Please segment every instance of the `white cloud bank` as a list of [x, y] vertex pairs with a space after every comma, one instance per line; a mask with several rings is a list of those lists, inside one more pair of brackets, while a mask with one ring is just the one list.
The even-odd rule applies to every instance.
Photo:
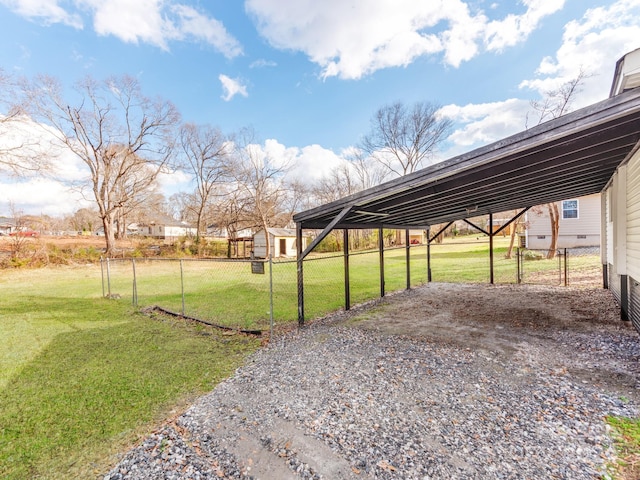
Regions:
[[242, 54], [242, 47], [236, 38], [229, 33], [221, 22], [188, 5], [166, 0], [74, 0], [70, 1], [56, 0], [0, 0], [1, 4], [23, 17], [46, 24], [62, 23], [78, 29], [84, 28], [83, 16], [90, 14], [96, 34], [107, 36], [112, 35], [125, 42], [134, 43], [147, 43], [165, 50], [169, 50], [169, 43], [173, 41], [192, 41], [205, 43], [213, 47], [229, 59]]
[[321, 67], [323, 78], [335, 76], [347, 79], [357, 79], [383, 68], [405, 66], [422, 56], [440, 54], [446, 64], [456, 67], [477, 55], [481, 50], [498, 51], [524, 41], [537, 27], [543, 18], [561, 9], [565, 0], [522, 0], [525, 10], [520, 16], [511, 14], [502, 19], [490, 20], [485, 13], [472, 7], [473, 3], [460, 0], [422, 1], [408, 0], [370, 0], [366, 2], [345, 2], [341, 0], [328, 0], [321, 2], [314, 0], [247, 0], [245, 9], [255, 20], [259, 32], [277, 49], [302, 51], [315, 63]]

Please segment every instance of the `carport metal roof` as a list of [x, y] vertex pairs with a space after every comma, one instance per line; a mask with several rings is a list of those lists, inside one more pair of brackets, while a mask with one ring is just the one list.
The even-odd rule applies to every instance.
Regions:
[[530, 207], [536, 205], [601, 192], [619, 165], [637, 149], [640, 138], [640, 89], [635, 89], [547, 122], [512, 136], [405, 176], [316, 208], [296, 214], [294, 219], [300, 229], [371, 228], [427, 228], [433, 225], [493, 213]]

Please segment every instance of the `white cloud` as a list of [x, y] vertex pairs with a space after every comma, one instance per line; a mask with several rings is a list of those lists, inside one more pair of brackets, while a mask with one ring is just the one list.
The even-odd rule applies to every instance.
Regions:
[[553, 56], [546, 57], [541, 61], [535, 78], [523, 81], [519, 87], [533, 90], [541, 94], [556, 89], [564, 83], [576, 77], [581, 68], [591, 77], [585, 79], [582, 91], [576, 98], [574, 109], [591, 104], [608, 97], [612, 80], [615, 63], [625, 53], [640, 47], [640, 0], [620, 0], [610, 5], [587, 10], [581, 19], [569, 22], [564, 29], [562, 44]]
[[542, 18], [562, 8], [564, 1], [528, 0], [523, 1], [526, 11], [520, 15], [509, 15], [504, 19], [491, 21], [482, 11], [471, 11], [471, 3], [460, 0], [434, 1], [397, 0], [393, 2], [385, 0], [371, 0], [367, 2], [345, 2], [341, 0], [327, 0], [323, 2], [312, 0], [291, 0], [284, 5], [282, 0], [247, 0], [245, 9], [254, 19], [261, 34], [276, 48], [305, 52], [312, 61], [320, 66], [324, 77], [336, 76], [349, 79], [356, 79], [380, 69], [408, 65], [421, 56], [441, 54], [446, 63], [455, 67], [477, 55], [481, 48], [499, 50], [525, 40], [538, 25]]
[[74, 0], [70, 2], [63, 2], [59, 0], [0, 0], [0, 2], [19, 15], [32, 19], [39, 19], [46, 24], [62, 23], [78, 28], [83, 28], [82, 15], [91, 14], [95, 31], [100, 35], [112, 35], [125, 42], [136, 43], [147, 43], [168, 50], [170, 41], [190, 41], [203, 42], [210, 45], [230, 59], [243, 53], [239, 41], [229, 34], [222, 23], [216, 19], [208, 16], [192, 7], [169, 0]]
[[278, 66], [276, 62], [264, 59], [259, 59], [257, 60], [252, 62], [249, 66], [249, 68], [258, 68], [273, 67]]
[[248, 94], [246, 86], [241, 83], [240, 79], [234, 79], [227, 76], [221, 73], [218, 77], [222, 85], [223, 90], [224, 94], [220, 97], [226, 101], [230, 101], [234, 96], [238, 94], [248, 98]]
[[67, 12], [65, 9], [60, 6], [58, 0], [0, 0], [0, 3], [21, 16], [34, 19], [40, 19], [46, 24], [62, 23], [78, 29], [83, 29], [83, 23], [80, 15]]
[[42, 214], [54, 216], [63, 216], [74, 212], [80, 208], [92, 206], [91, 202], [86, 201], [79, 192], [68, 187], [61, 183], [51, 179], [34, 178], [18, 182], [14, 181], [0, 180], [0, 189], [3, 193], [0, 202], [0, 214], [9, 215], [11, 206], [25, 214], [37, 215]]
[[465, 106], [449, 105], [440, 108], [440, 114], [453, 120], [457, 127], [447, 140], [451, 147], [443, 153], [443, 158], [449, 158], [470, 150], [476, 147], [496, 141], [525, 129], [526, 114], [531, 109], [527, 100], [517, 99], [509, 99], [504, 101], [480, 104], [469, 104]]

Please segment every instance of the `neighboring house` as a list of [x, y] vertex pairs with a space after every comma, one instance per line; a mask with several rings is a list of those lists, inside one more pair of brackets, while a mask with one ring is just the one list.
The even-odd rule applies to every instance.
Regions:
[[0, 235], [8, 235], [14, 231], [16, 227], [16, 224], [15, 220], [7, 217], [0, 217]]
[[[296, 236], [296, 230], [283, 228], [269, 228], [268, 232], [270, 240], [271, 253], [273, 258], [280, 257], [296, 257], [297, 253]], [[254, 256], [258, 258], [267, 258], [266, 251], [266, 239], [264, 230], [259, 230], [254, 236]], [[306, 240], [303, 236], [303, 242], [302, 249], [306, 248]]]
[[[559, 214], [559, 231], [557, 249], [600, 246], [601, 210], [600, 193], [556, 202]], [[530, 249], [549, 249], [551, 240], [551, 225], [547, 205], [542, 205], [529, 210], [526, 214], [525, 246]]]
[[[225, 239], [229, 239], [230, 237], [227, 227], [221, 227], [213, 224], [207, 227], [207, 235], [216, 238]], [[253, 237], [253, 233], [250, 228], [247, 228], [236, 231], [236, 239], [248, 239]]]
[[138, 226], [138, 233], [141, 235], [165, 240], [165, 241], [169, 242], [177, 240], [181, 237], [190, 236], [195, 236], [197, 232], [196, 227], [191, 226], [185, 222], [178, 221], [166, 216], [158, 216], [153, 219], [144, 223], [140, 223]]

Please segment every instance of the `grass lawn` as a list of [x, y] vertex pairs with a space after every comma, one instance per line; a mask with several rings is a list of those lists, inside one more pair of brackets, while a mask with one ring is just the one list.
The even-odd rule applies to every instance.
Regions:
[[115, 459], [113, 455], [152, 429], [155, 424], [232, 373], [259, 344], [258, 340], [242, 336], [223, 336], [206, 329], [150, 318], [135, 312], [127, 301], [101, 299], [99, 269], [86, 267], [75, 269], [50, 269], [0, 272], [0, 336], [3, 340], [0, 346], [0, 478], [14, 479], [37, 478], [89, 478], [104, 472]]
[[[181, 313], [183, 287], [185, 314], [237, 327], [269, 329], [269, 274], [252, 274], [250, 263], [233, 262], [128, 260], [110, 263], [110, 281], [104, 288], [121, 297], [113, 301], [102, 298], [101, 268], [94, 266], [38, 270], [0, 271], [0, 468], [0, 478], [87, 478], [106, 471], [117, 453], [149, 431], [152, 427], [230, 374], [259, 346], [258, 340], [242, 336], [224, 336], [209, 329], [187, 325], [182, 322], [148, 318], [132, 306], [134, 265], [139, 306], [158, 305]], [[489, 282], [488, 240], [474, 236], [431, 247], [433, 281]], [[304, 262], [305, 318], [310, 319], [344, 307], [344, 259], [341, 254], [313, 256]], [[273, 288], [274, 316], [278, 324], [297, 321], [297, 280], [296, 261], [273, 263]], [[375, 251], [350, 256], [351, 304], [355, 304], [380, 297], [379, 253]], [[405, 248], [384, 250], [385, 292], [406, 289]], [[495, 239], [496, 282], [516, 282], [515, 260], [504, 260], [508, 239]], [[411, 287], [426, 282], [426, 245], [411, 246]], [[530, 262], [553, 276], [557, 269], [557, 260]]]

